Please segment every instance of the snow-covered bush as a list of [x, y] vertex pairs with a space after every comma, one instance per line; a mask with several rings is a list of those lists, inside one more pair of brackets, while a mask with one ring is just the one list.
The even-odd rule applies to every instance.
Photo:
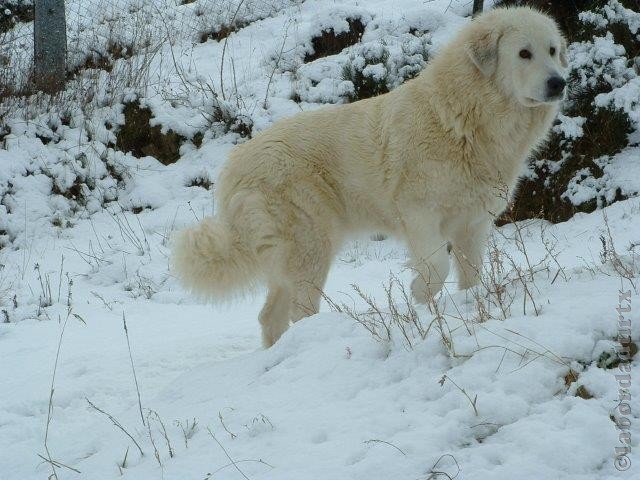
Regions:
[[[119, 183], [124, 180], [125, 172], [102, 142], [84, 138], [84, 145], [77, 147], [79, 129], [63, 124], [59, 117], [52, 115], [48, 124], [25, 123], [17, 122], [11, 125], [11, 133], [5, 136], [0, 154], [0, 248], [9, 244], [24, 232], [24, 225], [26, 221], [49, 222], [52, 227], [69, 228], [76, 215], [86, 216], [101, 210], [105, 204], [118, 199]], [[48, 144], [55, 141], [59, 147], [55, 149], [48, 148]]]
[[400, 44], [400, 48], [393, 53], [389, 49], [383, 42], [358, 45], [350, 52], [348, 60], [342, 71], [342, 78], [346, 81], [342, 86], [345, 97], [351, 101], [372, 97], [389, 91], [419, 74], [424, 67], [428, 58], [427, 38], [412, 33], [403, 35]]
[[21, 76], [16, 72], [23, 72], [22, 77], [26, 76], [31, 71], [30, 62], [15, 53], [25, 48], [31, 48], [33, 40], [24, 34], [30, 30], [28, 22], [33, 21], [33, 4], [31, 0], [5, 0], [0, 2], [0, 100], [20, 92], [21, 88], [20, 82], [16, 82], [16, 78]]
[[193, 33], [191, 38], [197, 38], [199, 42], [203, 43], [210, 39], [221, 41], [231, 34], [245, 27], [253, 22], [275, 16], [284, 9], [299, 4], [302, 0], [181, 0], [179, 6], [183, 8], [185, 17], [180, 21], [184, 25], [189, 25]]
[[4, 0], [0, 2], [0, 33], [4, 33], [14, 27], [17, 23], [31, 21], [33, 18], [33, 0]]
[[622, 164], [633, 160], [623, 152], [640, 140], [640, 74], [638, 55], [640, 51], [640, 13], [630, 8], [634, 2], [613, 0], [581, 3], [593, 9], [580, 12], [580, 2], [570, 7], [559, 1], [504, 1], [500, 4], [530, 4], [547, 9], [557, 17], [571, 44], [568, 53], [570, 68], [568, 93], [560, 115], [546, 145], [532, 157], [528, 176], [521, 182], [513, 206], [499, 221], [510, 221], [540, 216], [554, 222], [568, 220], [575, 212], [589, 212], [624, 198], [639, 194], [637, 185], [612, 178], [611, 171], [623, 168]]
[[365, 21], [360, 17], [354, 16], [345, 19], [342, 25], [338, 25], [322, 29], [319, 33], [311, 38], [311, 51], [306, 52], [304, 59], [305, 64], [321, 58], [338, 54], [347, 47], [357, 44], [361, 39], [366, 27]]
[[361, 42], [346, 48], [340, 53], [328, 58], [320, 58], [297, 69], [297, 78], [294, 98], [299, 101], [329, 103], [354, 101], [386, 93], [419, 74], [428, 60], [431, 47], [431, 33], [408, 27], [406, 32], [397, 32], [399, 26], [395, 24], [395, 31], [388, 27], [373, 24], [366, 32]]
[[387, 68], [387, 64], [389, 57], [389, 50], [382, 44], [376, 45], [362, 45], [350, 54], [348, 62], [344, 66], [342, 72], [342, 76], [346, 83], [344, 85], [344, 92], [348, 99], [352, 101], [379, 95], [389, 91], [387, 84], [389, 77], [389, 72]]

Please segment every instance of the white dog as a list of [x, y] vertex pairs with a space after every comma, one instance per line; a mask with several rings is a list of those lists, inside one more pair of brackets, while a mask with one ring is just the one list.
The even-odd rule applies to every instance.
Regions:
[[418, 273], [411, 289], [419, 302], [440, 291], [449, 270], [448, 242], [451, 246], [462, 290], [477, 284], [488, 232], [493, 218], [505, 208], [508, 200], [503, 192], [511, 192], [530, 152], [543, 141], [552, 124], [565, 89], [566, 44], [553, 19], [530, 8], [495, 9], [470, 22], [415, 79], [385, 95], [345, 105], [327, 107], [283, 120], [233, 150], [217, 184], [216, 216], [178, 234], [173, 249], [173, 269], [186, 286], [206, 297], [223, 298], [259, 283], [266, 283], [269, 295], [259, 316], [265, 348], [275, 343], [290, 324], [318, 310], [322, 290], [333, 258], [347, 237], [358, 232], [384, 232], [404, 239], [411, 253], [411, 265]]

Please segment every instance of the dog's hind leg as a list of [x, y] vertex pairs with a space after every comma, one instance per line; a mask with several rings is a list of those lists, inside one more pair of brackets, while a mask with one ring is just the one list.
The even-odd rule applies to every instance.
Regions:
[[308, 316], [318, 313], [323, 290], [326, 280], [330, 265], [330, 259], [328, 256], [320, 262], [309, 265], [303, 270], [299, 270], [294, 276], [294, 295], [292, 301], [291, 319], [294, 323]]
[[268, 292], [266, 301], [259, 315], [259, 320], [262, 330], [262, 343], [265, 348], [272, 346], [289, 327], [289, 322], [291, 306], [291, 294], [289, 288], [276, 283], [270, 283], [268, 286]]
[[290, 237], [281, 240], [273, 254], [271, 261], [271, 270], [269, 274], [267, 300], [259, 316], [259, 320], [262, 327], [263, 346], [267, 348], [274, 344], [288, 328], [290, 321], [296, 322], [305, 317], [318, 312], [323, 289], [331, 263], [331, 253], [330, 242], [325, 239], [326, 234], [308, 222], [293, 227]]
[[314, 314], [318, 312], [323, 289], [328, 275], [332, 258], [332, 246], [327, 233], [321, 226], [315, 222], [307, 221], [302, 223], [294, 228], [294, 241], [289, 244], [289, 248], [286, 254], [286, 274], [289, 280], [292, 290], [291, 321], [296, 322], [303, 318]]
[[323, 290], [331, 264], [331, 253], [327, 246], [314, 241], [314, 244], [298, 245], [292, 257], [293, 261], [290, 265], [289, 273], [293, 292], [291, 310], [291, 319], [294, 323], [308, 316], [318, 313]]

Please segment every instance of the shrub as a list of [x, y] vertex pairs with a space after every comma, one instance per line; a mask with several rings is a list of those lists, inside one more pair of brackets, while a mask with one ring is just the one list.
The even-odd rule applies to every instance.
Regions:
[[346, 97], [351, 101], [367, 98], [389, 92], [387, 84], [389, 75], [386, 63], [389, 57], [388, 50], [381, 44], [374, 47], [370, 46], [364, 46], [356, 53], [351, 54], [348, 61], [343, 68], [342, 73], [343, 80], [351, 83], [351, 88], [346, 88]]
[[[535, 217], [541, 217], [554, 222], [566, 221], [577, 212], [590, 212], [638, 192], [625, 192], [615, 185], [615, 179], [606, 178], [606, 167], [616, 154], [629, 146], [629, 137], [639, 126], [633, 115], [640, 102], [640, 95], [635, 94], [636, 100], [629, 102], [628, 89], [640, 86], [636, 62], [636, 57], [640, 49], [640, 14], [624, 8], [638, 2], [632, 1], [602, 0], [567, 2], [553, 1], [508, 1], [499, 4], [528, 4], [547, 10], [558, 19], [570, 42], [569, 55], [570, 67], [568, 93], [563, 105], [563, 114], [559, 116], [545, 145], [533, 155], [528, 176], [522, 180], [510, 209], [498, 219], [498, 224]], [[595, 8], [591, 11], [580, 11], [584, 8]]]
[[0, 1], [0, 33], [6, 32], [13, 28], [15, 24], [22, 22], [31, 22], [34, 18], [34, 9], [32, 1], [9, 0]]
[[311, 41], [313, 52], [305, 54], [304, 63], [308, 63], [320, 58], [340, 53], [342, 50], [359, 42], [365, 30], [365, 25], [361, 18], [347, 18], [348, 30], [342, 32], [336, 33], [333, 28], [324, 29], [320, 34], [313, 37]]
[[343, 89], [343, 96], [349, 101], [353, 101], [371, 97], [388, 92], [408, 80], [417, 76], [424, 67], [428, 59], [427, 45], [426, 40], [413, 34], [406, 34], [407, 39], [401, 44], [400, 51], [394, 55], [384, 43], [368, 43], [357, 46], [349, 55], [349, 59], [342, 69]]
[[179, 152], [180, 146], [185, 138], [170, 130], [163, 134], [161, 125], [151, 126], [150, 121], [153, 116], [150, 108], [142, 107], [137, 101], [124, 104], [123, 112], [125, 121], [116, 133], [116, 148], [124, 152], [130, 152], [136, 157], [152, 156], [165, 165], [176, 162], [180, 156]]

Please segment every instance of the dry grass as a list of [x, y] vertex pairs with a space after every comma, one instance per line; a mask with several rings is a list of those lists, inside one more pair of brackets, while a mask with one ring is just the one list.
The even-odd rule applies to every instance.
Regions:
[[[600, 259], [603, 267], [608, 266], [620, 279], [629, 283], [633, 289], [637, 292], [637, 280], [640, 275], [640, 264], [636, 254], [634, 245], [630, 245], [628, 249], [628, 254], [622, 254], [616, 249], [608, 218], [606, 211], [602, 212], [605, 229], [605, 234], [600, 236], [602, 247], [600, 254]], [[600, 272], [610, 276], [612, 273], [605, 268], [600, 268]]]
[[357, 285], [352, 285], [354, 292], [369, 308], [365, 311], [360, 311], [355, 307], [344, 302], [338, 303], [323, 293], [323, 297], [333, 311], [345, 314], [364, 327], [377, 341], [390, 342], [398, 335], [403, 345], [408, 349], [412, 349], [417, 342], [425, 340], [431, 328], [435, 326], [440, 331], [443, 341], [448, 349], [452, 350], [450, 331], [446, 323], [444, 316], [437, 312], [434, 318], [428, 324], [424, 324], [413, 303], [409, 289], [396, 277], [392, 275], [389, 280], [384, 286], [386, 306], [382, 306], [370, 295], [366, 293]]

